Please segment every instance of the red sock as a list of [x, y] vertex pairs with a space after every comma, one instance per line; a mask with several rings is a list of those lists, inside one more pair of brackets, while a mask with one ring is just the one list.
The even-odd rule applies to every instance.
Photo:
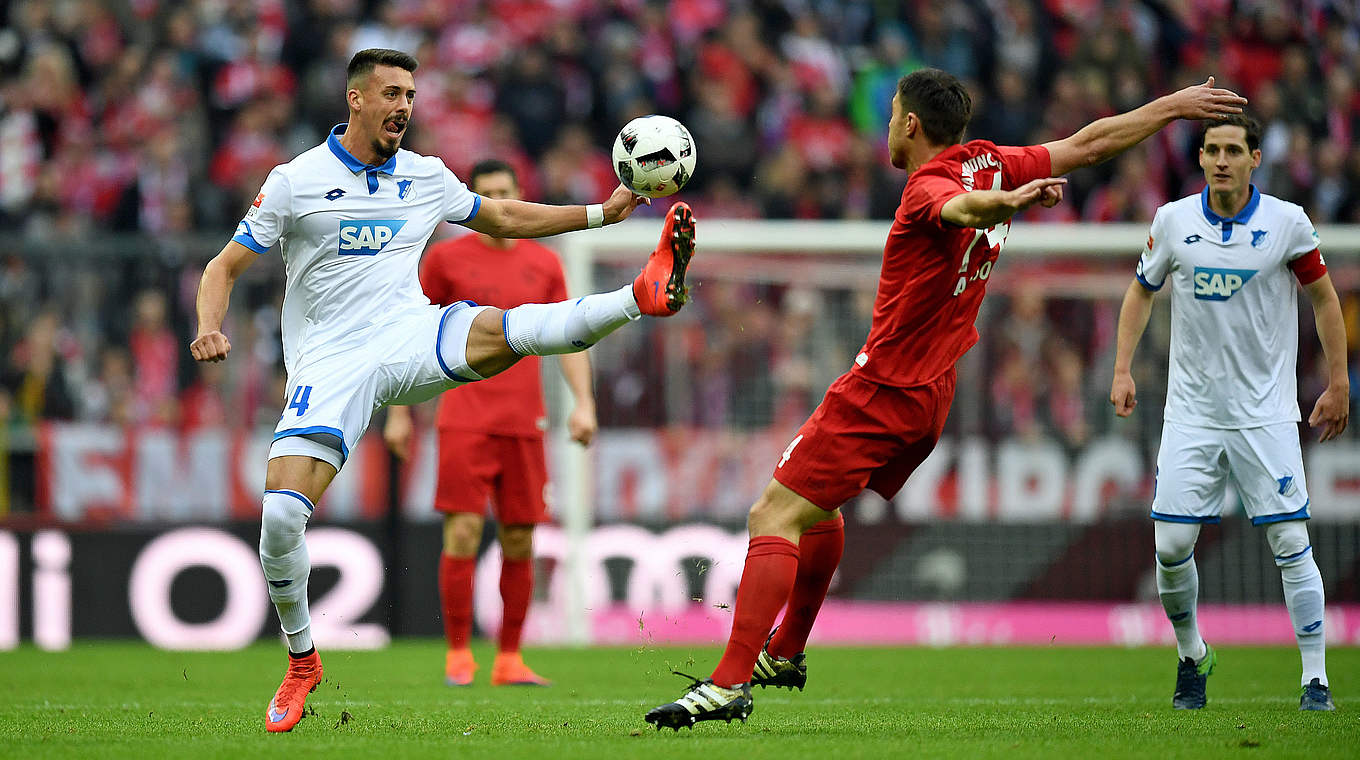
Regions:
[[724, 655], [711, 676], [715, 684], [726, 687], [749, 681], [761, 648], [780, 610], [788, 599], [798, 568], [799, 548], [786, 539], [774, 536], [758, 536], [751, 538], [736, 601], [732, 630]]
[[476, 562], [476, 557], [454, 557], [441, 552], [439, 567], [439, 588], [445, 633], [449, 649], [468, 648], [471, 632], [473, 599], [473, 584]]
[[771, 655], [790, 658], [804, 650], [815, 619], [825, 598], [834, 573], [842, 556], [844, 544], [844, 521], [841, 515], [833, 519], [818, 523], [803, 534], [799, 543], [799, 561], [796, 578], [789, 599], [787, 609], [777, 631], [769, 643], [768, 650]]
[[503, 602], [503, 614], [498, 646], [500, 652], [518, 652], [525, 620], [532, 596], [534, 580], [533, 559], [514, 560], [510, 559], [503, 559], [500, 581], [500, 591]]

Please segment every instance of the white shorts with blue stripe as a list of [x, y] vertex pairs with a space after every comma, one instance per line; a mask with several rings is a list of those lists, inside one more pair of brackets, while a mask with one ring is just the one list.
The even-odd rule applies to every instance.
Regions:
[[1158, 455], [1156, 483], [1151, 516], [1156, 520], [1191, 523], [1218, 523], [1224, 507], [1226, 484], [1231, 479], [1242, 501], [1246, 513], [1254, 525], [1309, 518], [1309, 503], [1297, 426], [1294, 422], [1277, 423], [1260, 427], [1237, 429], [1208, 428], [1165, 421]]
[[431, 306], [409, 312], [376, 329], [372, 338], [347, 350], [304, 353], [289, 376], [284, 410], [275, 432], [269, 458], [299, 454], [326, 461], [339, 470], [369, 424], [373, 413], [386, 404], [414, 404], [430, 399], [442, 391], [482, 378], [467, 366], [466, 343], [474, 317], [486, 308], [464, 301], [445, 308]]

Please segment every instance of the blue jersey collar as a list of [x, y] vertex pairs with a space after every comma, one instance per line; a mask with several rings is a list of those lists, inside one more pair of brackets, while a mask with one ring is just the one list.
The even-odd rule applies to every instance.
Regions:
[[378, 188], [377, 174], [381, 173], [391, 175], [396, 172], [396, 155], [391, 156], [384, 164], [376, 166], [365, 164], [352, 155], [341, 143], [339, 138], [347, 128], [347, 124], [338, 124], [332, 128], [327, 139], [327, 145], [330, 150], [343, 165], [352, 172], [365, 171], [368, 189], [370, 195], [376, 192]]
[[1222, 230], [1222, 241], [1227, 242], [1231, 235], [1234, 224], [1247, 224], [1260, 203], [1260, 193], [1254, 184], [1249, 187], [1251, 191], [1248, 201], [1241, 211], [1234, 216], [1229, 218], [1221, 217], [1212, 210], [1209, 203], [1209, 189], [1206, 185], [1201, 194], [1202, 210], [1207, 220], [1212, 224], [1219, 225]]

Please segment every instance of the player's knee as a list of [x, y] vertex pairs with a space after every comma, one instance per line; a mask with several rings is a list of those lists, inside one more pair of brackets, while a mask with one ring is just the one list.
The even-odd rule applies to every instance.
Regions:
[[778, 521], [778, 510], [770, 500], [762, 496], [753, 504], [748, 513], [748, 526], [754, 535], [759, 528]]
[[1301, 520], [1292, 520], [1266, 525], [1266, 537], [1277, 565], [1285, 566], [1304, 561], [1311, 555], [1309, 538], [1305, 522]]
[[491, 307], [486, 307], [479, 312], [473, 320], [468, 330], [465, 354], [467, 366], [483, 378], [490, 377], [507, 369], [519, 360], [522, 356], [511, 348], [505, 333], [504, 319], [505, 311]]
[[295, 548], [301, 539], [311, 512], [311, 505], [305, 498], [295, 492], [268, 492], [262, 499], [262, 509], [260, 549], [262, 555], [279, 556]]
[[1180, 564], [1189, 558], [1193, 553], [1199, 531], [1199, 524], [1175, 523], [1157, 521], [1154, 525], [1155, 547], [1157, 559], [1164, 567]]
[[500, 527], [499, 535], [503, 556], [508, 559], [515, 560], [525, 560], [532, 557], [532, 547], [533, 525], [519, 525], [505, 526]]
[[801, 532], [797, 512], [788, 505], [763, 494], [751, 508], [748, 517], [748, 525], [751, 535], [778, 535], [790, 532]]
[[475, 515], [457, 513], [449, 515], [445, 520], [443, 553], [453, 557], [475, 557], [480, 546], [483, 526], [483, 521]]

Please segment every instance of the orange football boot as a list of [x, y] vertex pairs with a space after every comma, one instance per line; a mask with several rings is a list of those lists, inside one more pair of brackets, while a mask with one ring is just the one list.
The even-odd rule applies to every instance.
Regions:
[[688, 301], [688, 290], [684, 282], [687, 267], [695, 250], [695, 221], [690, 207], [683, 202], [676, 202], [669, 210], [659, 243], [633, 284], [633, 294], [643, 314], [661, 317], [673, 315]]
[[288, 669], [284, 678], [269, 706], [266, 715], [266, 727], [269, 732], [286, 732], [291, 730], [304, 715], [305, 703], [308, 694], [315, 690], [322, 678], [323, 670], [319, 655], [314, 648], [310, 655], [300, 658], [290, 656]]
[[496, 655], [492, 671], [491, 682], [493, 686], [513, 685], [550, 686], [552, 682], [538, 675], [525, 664], [519, 652], [501, 652]]
[[469, 648], [448, 649], [446, 656], [445, 683], [449, 686], [468, 686], [472, 684], [474, 674], [478, 667]]

